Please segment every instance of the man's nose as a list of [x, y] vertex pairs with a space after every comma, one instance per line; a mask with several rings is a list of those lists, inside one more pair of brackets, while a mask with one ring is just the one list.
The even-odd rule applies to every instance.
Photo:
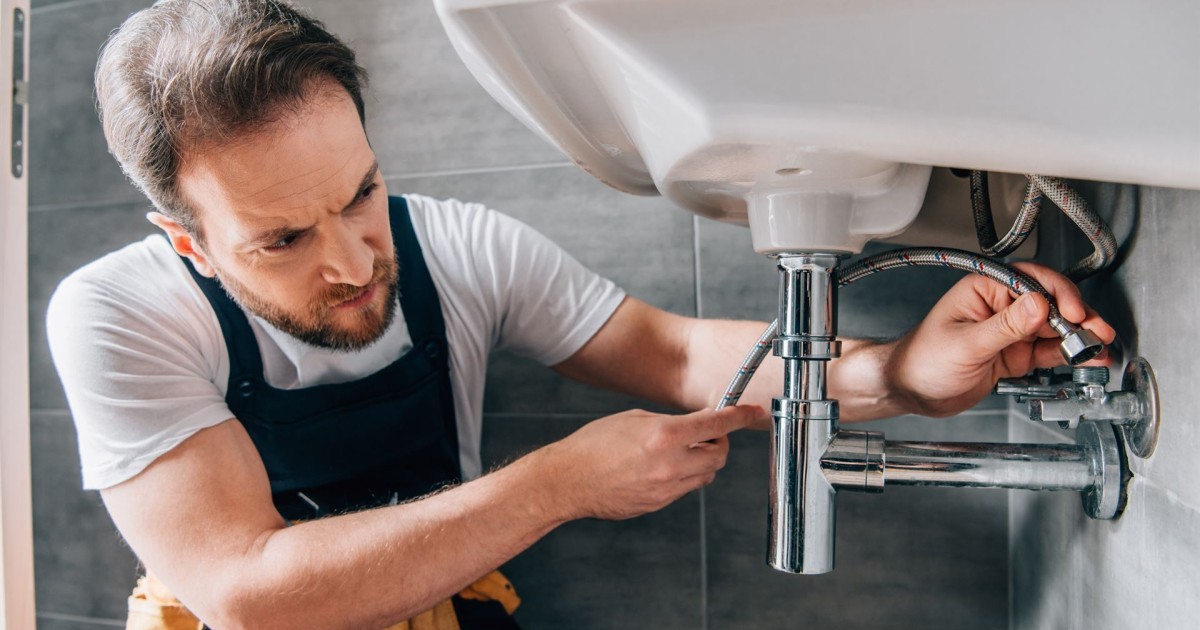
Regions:
[[373, 276], [374, 253], [364, 240], [346, 230], [340, 230], [328, 240], [323, 252], [321, 272], [324, 280], [332, 284], [348, 284], [361, 287], [368, 284]]

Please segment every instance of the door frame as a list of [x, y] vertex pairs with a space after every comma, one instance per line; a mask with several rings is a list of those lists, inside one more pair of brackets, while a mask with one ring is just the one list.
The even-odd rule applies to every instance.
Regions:
[[[19, 629], [35, 627], [33, 539], [31, 489], [30, 408], [28, 366], [28, 288], [27, 271], [28, 187], [27, 180], [28, 142], [23, 142], [14, 154], [13, 112], [18, 98], [23, 101], [28, 92], [24, 87], [14, 96], [14, 68], [19, 54], [26, 84], [28, 79], [30, 0], [0, 0], [0, 565], [0, 628]], [[22, 139], [28, 139], [28, 107], [24, 105], [18, 127]], [[14, 27], [21, 28], [23, 45], [18, 51], [14, 38]], [[20, 172], [14, 172], [14, 158], [20, 158]], [[23, 24], [17, 25], [18, 10]]]

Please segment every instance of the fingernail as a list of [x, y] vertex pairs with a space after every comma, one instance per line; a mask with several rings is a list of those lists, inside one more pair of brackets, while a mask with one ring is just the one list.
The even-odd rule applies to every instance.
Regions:
[[1027, 315], [1027, 316], [1032, 317], [1038, 316], [1039, 314], [1038, 308], [1034, 296], [1031, 294], [1026, 294], [1019, 299], [1024, 303], [1022, 307]]

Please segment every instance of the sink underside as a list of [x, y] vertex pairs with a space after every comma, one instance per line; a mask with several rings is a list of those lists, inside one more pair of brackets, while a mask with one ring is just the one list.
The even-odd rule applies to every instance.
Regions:
[[[437, 0], [438, 10], [453, 43], [478, 80], [502, 105], [600, 180], [627, 193], [661, 194], [702, 215], [743, 224], [754, 199], [781, 191], [837, 195], [914, 214], [913, 169], [937, 165], [1200, 189], [1200, 4], [1187, 0], [1151, 0], [1134, 3], [1087, 0], [975, 2], [957, 0], [859, 1], [778, 0]], [[874, 218], [873, 231], [899, 222]]]

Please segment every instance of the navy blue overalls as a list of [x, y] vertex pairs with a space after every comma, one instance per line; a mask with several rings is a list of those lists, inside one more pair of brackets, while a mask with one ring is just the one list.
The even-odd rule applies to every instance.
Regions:
[[[274, 504], [284, 518], [294, 521], [371, 508], [416, 497], [460, 480], [456, 419], [451, 388], [446, 332], [437, 291], [429, 274], [403, 197], [389, 197], [390, 222], [397, 255], [400, 303], [414, 346], [404, 356], [373, 374], [355, 381], [289, 390], [276, 389], [265, 382], [259, 347], [244, 313], [215, 280], [199, 275], [188, 261], [187, 267], [217, 314], [229, 355], [230, 371], [226, 401], [233, 415], [243, 424], [262, 458], [269, 478]], [[468, 600], [454, 596], [454, 606], [461, 628], [516, 628], [516, 624], [498, 602]]]

